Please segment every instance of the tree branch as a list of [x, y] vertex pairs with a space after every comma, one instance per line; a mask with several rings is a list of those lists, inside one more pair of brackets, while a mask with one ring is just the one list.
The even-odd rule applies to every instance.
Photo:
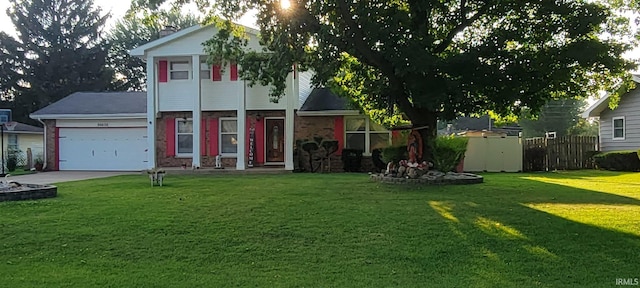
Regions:
[[469, 18], [465, 18], [466, 10], [466, 0], [461, 0], [461, 6], [459, 15], [460, 19], [460, 23], [451, 30], [447, 34], [444, 38], [441, 43], [439, 43], [433, 51], [434, 54], [442, 53], [452, 42], [457, 33], [459, 33], [486, 13], [491, 6], [492, 5], [488, 3], [486, 4], [478, 10], [476, 14]]

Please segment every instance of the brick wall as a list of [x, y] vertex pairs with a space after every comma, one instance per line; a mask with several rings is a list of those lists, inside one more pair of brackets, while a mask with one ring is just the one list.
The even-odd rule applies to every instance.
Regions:
[[42, 120], [45, 124], [45, 129], [46, 133], [45, 138], [46, 144], [45, 142], [46, 150], [46, 159], [42, 159], [46, 162], [46, 170], [58, 170], [58, 164], [56, 161], [57, 157], [56, 156], [57, 149], [56, 148], [57, 142], [55, 136], [56, 120]]
[[[169, 119], [182, 118], [192, 118], [191, 110], [186, 112], [162, 112], [160, 117], [156, 122], [156, 166], [161, 167], [178, 167], [185, 163], [187, 167], [192, 167], [192, 157], [187, 157], [167, 156], [166, 149], [167, 146], [166, 123]], [[201, 156], [201, 167], [215, 167], [215, 156], [209, 150], [210, 137], [209, 133], [210, 125], [209, 121], [205, 121], [205, 125], [200, 128], [205, 130], [205, 146], [200, 148], [206, 150], [206, 156]], [[263, 118], [266, 117], [285, 117], [285, 111], [247, 111], [246, 114], [253, 122], [258, 115]], [[214, 118], [237, 117], [236, 111], [208, 111], [202, 113], [202, 119], [207, 120]], [[236, 157], [230, 158], [222, 158], [223, 167], [236, 167]], [[254, 166], [262, 166], [264, 163], [254, 163]], [[198, 140], [198, 137], [193, 138]]]

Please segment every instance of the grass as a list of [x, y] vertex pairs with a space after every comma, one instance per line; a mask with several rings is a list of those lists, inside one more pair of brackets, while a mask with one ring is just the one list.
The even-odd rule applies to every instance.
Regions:
[[419, 188], [382, 185], [370, 182], [364, 174], [305, 174], [258, 176], [168, 176], [164, 187], [151, 188], [145, 176], [131, 175], [96, 180], [61, 183], [57, 199], [0, 203], [0, 286], [9, 287], [397, 287], [600, 287], [615, 286], [616, 278], [640, 278], [640, 174], [591, 171], [539, 174], [485, 174], [485, 184], [466, 186], [435, 186]]

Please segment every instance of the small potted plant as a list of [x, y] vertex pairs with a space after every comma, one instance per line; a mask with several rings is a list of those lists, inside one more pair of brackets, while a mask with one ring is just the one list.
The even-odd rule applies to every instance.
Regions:
[[36, 171], [42, 171], [44, 163], [42, 158], [39, 157], [35, 159], [34, 167]]

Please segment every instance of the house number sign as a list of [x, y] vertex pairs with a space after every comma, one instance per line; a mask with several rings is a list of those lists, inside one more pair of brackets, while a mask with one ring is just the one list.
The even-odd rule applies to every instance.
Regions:
[[97, 123], [97, 127], [109, 127], [109, 124], [107, 123]]

